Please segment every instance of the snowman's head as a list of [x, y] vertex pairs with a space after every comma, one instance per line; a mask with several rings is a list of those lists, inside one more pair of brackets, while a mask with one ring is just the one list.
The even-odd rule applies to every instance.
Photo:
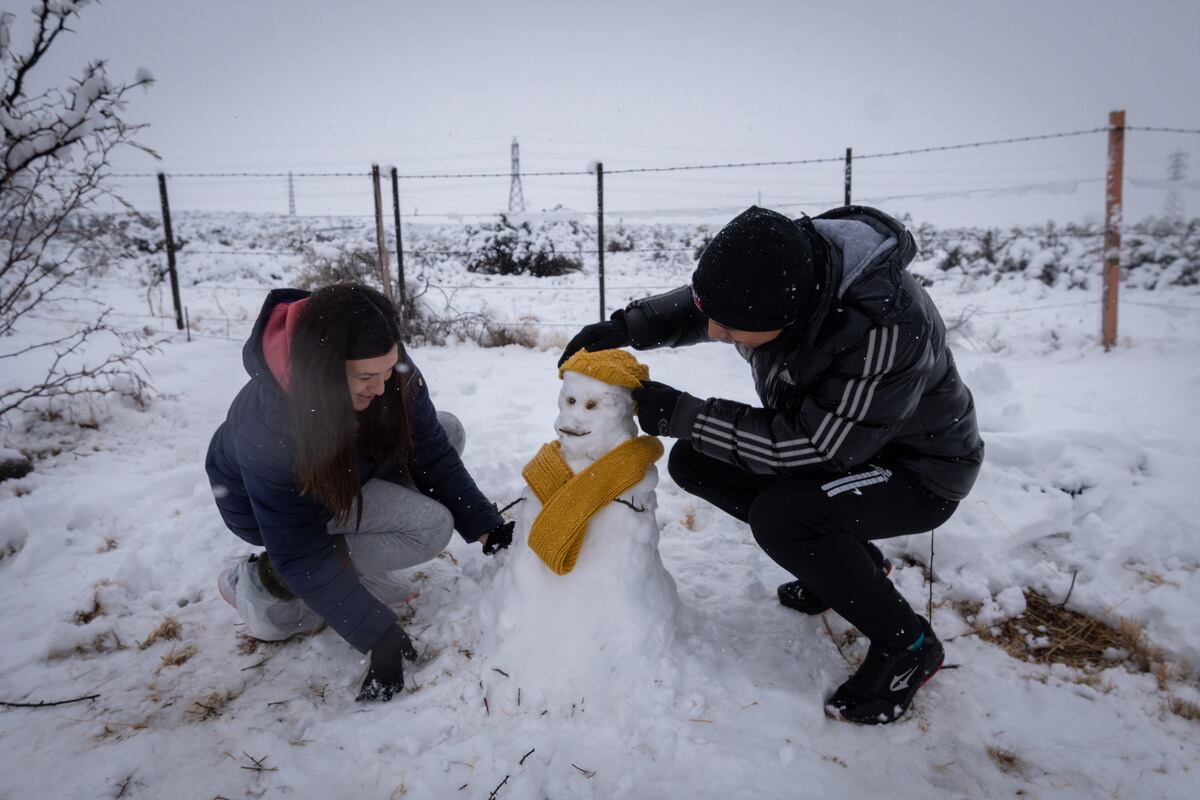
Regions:
[[636, 432], [633, 419], [633, 403], [630, 389], [609, 384], [577, 372], [568, 371], [563, 374], [563, 383], [558, 400], [559, 412], [555, 424], [564, 457], [570, 459], [585, 459], [593, 461], [623, 442], [633, 437]]
[[579, 351], [559, 368], [563, 383], [559, 398], [559, 414], [555, 424], [564, 458], [581, 459], [593, 461], [636, 434], [631, 390], [649, 377], [648, 369], [627, 352], [620, 350], [607, 350], [594, 353]]

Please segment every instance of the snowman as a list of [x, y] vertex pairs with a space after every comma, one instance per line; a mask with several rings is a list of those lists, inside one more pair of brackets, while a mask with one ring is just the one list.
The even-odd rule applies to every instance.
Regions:
[[492, 581], [491, 598], [483, 605], [491, 663], [499, 666], [549, 701], [621, 693], [634, 681], [661, 683], [676, 634], [679, 603], [674, 581], [663, 565], [658, 551], [659, 531], [656, 516], [657, 461], [664, 449], [655, 437], [637, 435], [631, 390], [649, 377], [648, 369], [626, 351], [577, 352], [559, 370], [562, 382], [555, 425], [557, 438], [541, 448], [522, 473], [528, 483], [520, 506], [511, 553]]

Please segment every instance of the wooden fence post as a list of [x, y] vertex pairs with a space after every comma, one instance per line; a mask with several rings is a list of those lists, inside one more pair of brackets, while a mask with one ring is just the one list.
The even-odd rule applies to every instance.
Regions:
[[1123, 184], [1123, 163], [1125, 124], [1125, 110], [1111, 112], [1109, 123], [1108, 159], [1106, 183], [1106, 217], [1103, 256], [1102, 342], [1106, 351], [1115, 346], [1117, 337], [1118, 304], [1120, 269], [1121, 228], [1123, 224], [1122, 192]]
[[378, 259], [383, 292], [389, 301], [394, 302], [394, 298], [391, 283], [387, 249], [383, 223], [382, 200], [380, 181], [380, 172], [378, 164], [372, 164], [372, 177], [374, 196]]

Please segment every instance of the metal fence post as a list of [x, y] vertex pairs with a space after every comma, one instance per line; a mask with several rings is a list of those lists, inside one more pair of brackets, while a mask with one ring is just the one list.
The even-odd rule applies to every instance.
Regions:
[[401, 220], [398, 187], [398, 173], [397, 168], [393, 166], [390, 171], [392, 187], [396, 253], [398, 266], [397, 275], [397, 284], [399, 296], [399, 302], [402, 319], [407, 319], [409, 311], [407, 307], [401, 226]]
[[844, 205], [848, 206], [851, 205], [852, 175], [852, 148], [847, 146], [845, 156], [844, 185]]
[[604, 206], [603, 175], [603, 162], [597, 162], [596, 166], [597, 188], [597, 201], [598, 205], [597, 216], [599, 297], [600, 320], [604, 321], [606, 317], [605, 286], [605, 265]]
[[1125, 110], [1111, 112], [1109, 121], [1108, 164], [1106, 180], [1106, 216], [1103, 261], [1102, 343], [1105, 349], [1109, 350], [1115, 345], [1117, 336], [1118, 302], [1120, 274], [1120, 259], [1121, 227], [1123, 223], [1122, 195], [1125, 122]]
[[375, 210], [376, 233], [379, 269], [384, 294], [390, 302], [394, 302], [393, 293], [391, 283], [383, 221], [380, 179], [380, 173], [378, 164], [372, 164], [372, 176]]
[[176, 264], [175, 251], [167, 190], [166, 177], [163, 172], [158, 172], [158, 178], [163, 218], [165, 243], [167, 254], [169, 274], [176, 320], [177, 330], [184, 330], [185, 326], [183, 315]]

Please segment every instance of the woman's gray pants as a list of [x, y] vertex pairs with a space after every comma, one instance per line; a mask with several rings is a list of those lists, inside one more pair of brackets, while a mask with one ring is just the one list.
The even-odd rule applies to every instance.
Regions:
[[[362, 487], [362, 519], [356, 530], [357, 509], [352, 507], [347, 521], [335, 520], [329, 524], [329, 532], [344, 539], [353, 566], [362, 575], [377, 575], [423, 563], [435, 557], [447, 546], [454, 529], [453, 517], [447, 508], [406, 483], [402, 484], [388, 478], [397, 474], [381, 466], [381, 476], [367, 481]], [[454, 449], [461, 455], [465, 445], [465, 431], [460, 421], [453, 414], [438, 411], [437, 417]]]

